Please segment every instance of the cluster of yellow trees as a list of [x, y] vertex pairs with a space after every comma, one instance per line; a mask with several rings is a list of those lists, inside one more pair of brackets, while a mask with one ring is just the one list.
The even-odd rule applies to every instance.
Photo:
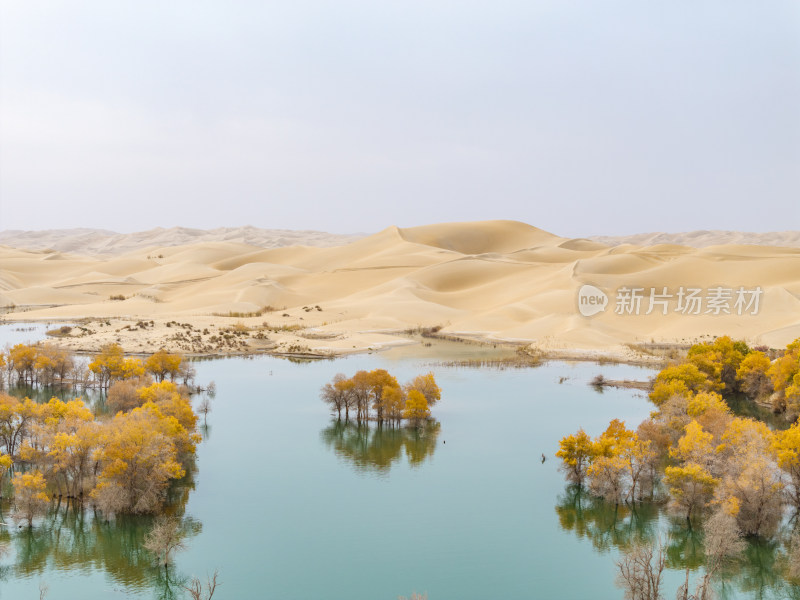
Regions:
[[17, 384], [40, 385], [69, 384], [87, 386], [93, 382], [103, 388], [107, 388], [115, 381], [151, 376], [157, 381], [164, 381], [167, 377], [172, 381], [182, 381], [186, 385], [194, 376], [193, 366], [179, 354], [171, 354], [161, 350], [143, 360], [139, 358], [125, 356], [122, 347], [117, 344], [109, 344], [102, 347], [100, 352], [87, 364], [79, 362], [69, 351], [47, 343], [42, 344], [17, 344], [0, 354], [0, 368], [4, 369], [9, 383], [13, 383], [15, 375]]
[[782, 355], [772, 360], [766, 348], [751, 349], [743, 341], [734, 341], [726, 335], [713, 341], [692, 346], [683, 362], [665, 368], [657, 375], [650, 398], [659, 406], [675, 395], [689, 397], [701, 391], [712, 391], [728, 396], [738, 393], [744, 393], [751, 399], [772, 407], [775, 412], [785, 412], [792, 422], [800, 413], [800, 338], [789, 344]]
[[634, 431], [626, 428], [624, 422], [613, 420], [605, 432], [593, 439], [581, 430], [562, 439], [557, 453], [569, 480], [579, 485], [587, 484], [592, 493], [614, 503], [629, 502], [655, 496], [663, 483], [673, 504], [689, 518], [712, 505], [735, 517], [741, 532], [747, 535], [770, 535], [776, 530], [787, 504], [800, 511], [800, 423], [795, 423], [784, 431], [773, 431], [762, 422], [733, 415], [724, 397], [741, 391], [753, 397], [771, 397], [775, 406], [792, 412], [800, 399], [797, 394], [800, 382], [800, 340], [791, 343], [780, 357], [771, 360], [765, 352], [748, 348], [746, 344], [724, 337], [712, 342], [692, 346], [684, 363], [667, 367], [658, 374], [650, 397], [658, 409]]
[[430, 417], [430, 408], [440, 400], [441, 392], [432, 372], [417, 377], [401, 387], [396, 378], [382, 368], [370, 371], [359, 371], [349, 378], [342, 374], [337, 374], [332, 381], [324, 386], [321, 391], [321, 397], [337, 414], [339, 419], [345, 411], [345, 421], [349, 420], [351, 410], [355, 412], [357, 421], [367, 421], [372, 419], [370, 409], [374, 409], [375, 413], [374, 419], [381, 423], [386, 422], [399, 424], [404, 418], [416, 426]]
[[50, 344], [31, 345], [25, 344], [17, 344], [4, 352], [0, 352], [0, 367], [5, 368], [10, 382], [12, 374], [15, 374], [18, 384], [36, 384], [51, 385], [57, 383], [63, 383], [68, 379], [73, 379], [75, 374], [76, 362], [70, 352]]
[[119, 410], [115, 415], [97, 418], [81, 399], [62, 401], [54, 397], [48, 403], [38, 403], [28, 398], [20, 399], [0, 392], [0, 476], [13, 467], [12, 478], [17, 512], [29, 522], [44, 509], [52, 496], [91, 500], [102, 511], [116, 513], [152, 513], [161, 507], [170, 481], [184, 476], [200, 438], [197, 432], [197, 416], [192, 408], [187, 388], [165, 378], [177, 373], [182, 360], [180, 356], [159, 352], [143, 361], [126, 357], [115, 349], [107, 347], [93, 359], [90, 365], [105, 386], [112, 381], [108, 403]]

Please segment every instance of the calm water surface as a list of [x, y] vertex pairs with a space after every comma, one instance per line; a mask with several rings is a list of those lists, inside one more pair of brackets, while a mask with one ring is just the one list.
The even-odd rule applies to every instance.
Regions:
[[[30, 531], [13, 526], [0, 530], [0, 540], [10, 542], [10, 552], [0, 559], [0, 599], [35, 598], [41, 580], [49, 585], [48, 599], [181, 598], [180, 581], [218, 569], [222, 583], [215, 598], [392, 600], [415, 591], [428, 592], [430, 600], [562, 598], [621, 599], [614, 582], [614, 563], [620, 546], [636, 536], [672, 531], [666, 586], [670, 597], [682, 580], [684, 565], [700, 568], [701, 543], [652, 506], [632, 512], [609, 507], [566, 489], [554, 455], [559, 437], [582, 427], [595, 436], [616, 416], [635, 427], [652, 409], [640, 393], [623, 390], [593, 391], [586, 383], [599, 372], [610, 378], [645, 378], [653, 372], [628, 366], [555, 363], [527, 370], [468, 369], [434, 366], [401, 350], [329, 361], [298, 363], [267, 357], [197, 361], [198, 382], [216, 381], [217, 391], [192, 476], [173, 491], [173, 511], [183, 516], [191, 536], [168, 573], [154, 567], [140, 544], [151, 522], [147, 517], [106, 522], [88, 509], [60, 506]], [[336, 374], [380, 367], [388, 369], [402, 381], [433, 368], [444, 395], [433, 411], [438, 423], [421, 432], [404, 429], [365, 429], [334, 423], [318, 396], [319, 388]], [[726, 582], [721, 592], [727, 599], [771, 595], [780, 582], [772, 572], [775, 548], [751, 547], [748, 568]], [[1, 326], [0, 344], [26, 337]], [[5, 505], [3, 519], [13, 525]]]

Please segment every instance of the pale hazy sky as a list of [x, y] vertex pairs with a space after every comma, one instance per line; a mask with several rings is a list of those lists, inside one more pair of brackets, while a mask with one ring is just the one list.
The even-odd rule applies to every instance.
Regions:
[[349, 232], [443, 221], [503, 218], [522, 220], [565, 236], [715, 228], [754, 231], [800, 229], [800, 4], [795, 0], [662, 0], [324, 1], [34, 1], [0, 0], [0, 228], [100, 227], [128, 231], [175, 225], [205, 228], [236, 225]]

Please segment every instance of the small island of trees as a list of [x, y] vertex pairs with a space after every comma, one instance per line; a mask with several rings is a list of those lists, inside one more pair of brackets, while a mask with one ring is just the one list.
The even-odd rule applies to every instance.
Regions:
[[441, 391], [432, 372], [417, 376], [406, 384], [401, 386], [395, 377], [382, 368], [370, 371], [360, 370], [349, 378], [343, 374], [337, 374], [330, 383], [325, 384], [321, 391], [321, 399], [329, 405], [340, 421], [344, 412], [345, 422], [349, 421], [353, 412], [357, 423], [367, 422], [373, 419], [381, 425], [385, 423], [399, 426], [403, 420], [414, 426], [419, 426], [430, 418], [430, 410], [441, 398]]

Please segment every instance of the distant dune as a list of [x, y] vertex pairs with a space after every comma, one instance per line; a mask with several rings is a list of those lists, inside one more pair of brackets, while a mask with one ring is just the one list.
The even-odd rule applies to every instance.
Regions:
[[712, 230], [701, 230], [681, 233], [647, 233], [624, 236], [594, 236], [589, 239], [613, 246], [628, 244], [640, 246], [649, 246], [663, 244], [674, 244], [700, 248], [716, 245], [729, 244], [793, 247], [800, 247], [800, 231], [790, 231], [759, 233]]
[[[0, 245], [29, 250], [54, 250], [88, 255], [111, 256], [146, 248], [154, 248], [211, 242], [232, 242], [265, 248], [278, 248], [286, 246], [311, 246], [324, 248], [344, 245], [368, 236], [363, 233], [341, 234], [319, 231], [302, 231], [283, 229], [264, 229], [249, 227], [221, 227], [217, 229], [193, 229], [185, 227], [158, 228], [134, 233], [119, 233], [102, 229], [52, 229], [41, 231], [28, 231], [12, 230], [0, 231]], [[654, 246], [660, 244], [675, 244], [699, 249], [724, 244], [752, 244], [760, 246], [780, 246], [800, 249], [800, 231], [778, 231], [770, 233], [750, 233], [738, 231], [690, 231], [683, 233], [643, 233], [624, 236], [594, 236], [587, 239], [610, 246], [629, 244], [637, 246]], [[445, 243], [459, 243], [454, 240]]]
[[149, 247], [153, 248], [212, 242], [233, 242], [268, 248], [297, 245], [324, 247], [346, 244], [361, 238], [365, 234], [333, 234], [324, 232], [272, 229], [262, 229], [246, 226], [242, 227], [205, 230], [179, 227], [154, 229], [146, 231], [127, 234], [98, 229], [69, 229], [34, 231], [8, 230], [0, 232], [0, 244], [16, 248], [39, 250], [46, 249], [90, 255], [117, 255]]
[[[162, 243], [122, 253], [118, 248], [104, 256], [83, 256], [65, 251], [0, 248], [0, 304], [15, 304], [9, 319], [115, 318], [181, 319], [212, 323], [222, 321], [213, 315], [228, 312], [250, 313], [270, 306], [271, 313], [243, 319], [248, 326], [263, 323], [306, 332], [304, 343], [311, 349], [340, 351], [380, 346], [379, 333], [421, 326], [442, 326], [444, 332], [531, 343], [545, 349], [606, 350], [641, 341], [687, 342], [705, 335], [727, 334], [778, 347], [800, 336], [800, 248], [727, 244], [698, 248], [675, 244], [609, 246], [594, 240], [563, 238], [520, 222], [490, 221], [469, 223], [449, 223], [403, 229], [392, 227], [344, 245], [313, 248], [309, 239], [328, 246], [337, 238], [321, 234], [294, 233], [305, 245], [277, 247], [293, 238], [289, 233], [273, 240], [275, 248], [265, 248], [258, 230], [217, 230], [220, 240], [212, 241], [190, 230], [158, 230], [147, 240], [162, 239]], [[578, 312], [578, 290], [588, 283], [606, 292], [610, 301], [605, 311], [587, 318]], [[701, 290], [700, 314], [686, 314], [678, 309], [680, 288]], [[626, 289], [642, 288], [640, 314], [614, 312]], [[739, 288], [748, 302], [758, 294], [758, 315], [754, 306], [735, 305]], [[651, 290], [669, 295], [649, 308]], [[165, 240], [190, 239], [191, 244], [165, 245]], [[722, 297], [716, 310], [712, 302], [715, 288]]]
[[[368, 233], [336, 234], [317, 231], [267, 229], [245, 226], [205, 230], [179, 227], [154, 229], [137, 233], [124, 234], [106, 230], [81, 228], [37, 231], [5, 230], [0, 232], [0, 244], [19, 249], [41, 250], [46, 249], [88, 255], [112, 256], [143, 249], [215, 242], [232, 242], [267, 248], [294, 246], [328, 247], [342, 245], [367, 237]], [[663, 244], [675, 244], [698, 248], [726, 244], [800, 247], [800, 231], [791, 231], [764, 233], [754, 233], [727, 231], [693, 231], [681, 233], [647, 233], [624, 236], [594, 236], [587, 239], [611, 246], [630, 244], [641, 246], [649, 246]], [[458, 244], [457, 240], [442, 242]], [[413, 228], [422, 232], [425, 228]]]

